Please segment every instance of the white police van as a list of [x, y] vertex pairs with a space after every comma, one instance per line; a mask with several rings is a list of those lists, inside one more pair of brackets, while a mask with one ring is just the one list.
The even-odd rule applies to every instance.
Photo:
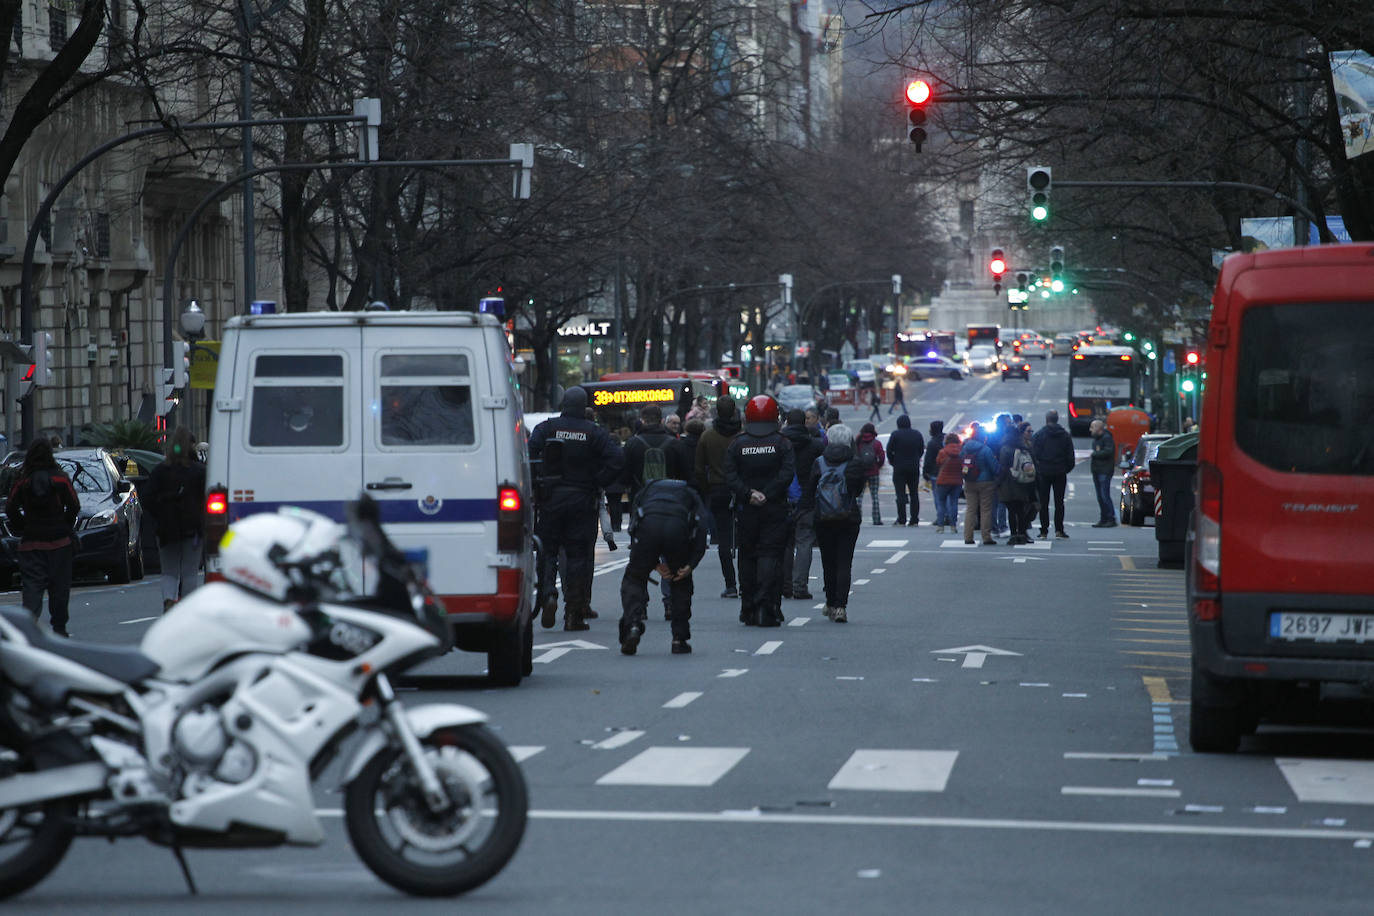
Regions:
[[504, 331], [495, 316], [470, 313], [366, 311], [237, 316], [225, 325], [217, 370], [207, 476], [207, 580], [219, 574], [217, 544], [228, 524], [247, 515], [293, 504], [342, 520], [346, 504], [365, 491], [379, 502], [386, 533], [426, 572], [431, 588], [445, 603], [459, 649], [487, 652], [489, 676], [495, 683], [513, 685], [531, 671], [533, 585], [531, 486], [522, 414]]

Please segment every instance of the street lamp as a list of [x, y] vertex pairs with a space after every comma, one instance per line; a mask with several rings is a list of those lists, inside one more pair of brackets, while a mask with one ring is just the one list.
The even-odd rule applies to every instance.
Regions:
[[[206, 315], [195, 300], [190, 300], [179, 316], [179, 322], [183, 335], [189, 344], [187, 354], [189, 358], [196, 348], [196, 343], [204, 334]], [[188, 417], [194, 417], [194, 412], [192, 398], [193, 389], [189, 381], [189, 369], [187, 387], [184, 396], [186, 400], [187, 412]], [[206, 435], [208, 436], [208, 417]]]

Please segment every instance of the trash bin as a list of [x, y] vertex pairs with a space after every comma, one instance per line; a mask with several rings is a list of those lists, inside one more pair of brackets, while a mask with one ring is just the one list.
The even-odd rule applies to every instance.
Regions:
[[1196, 433], [1187, 433], [1164, 441], [1159, 447], [1156, 457], [1150, 461], [1149, 473], [1156, 492], [1155, 523], [1159, 568], [1182, 568], [1184, 564], [1187, 533], [1194, 504], [1194, 481], [1196, 474], [1198, 437]]

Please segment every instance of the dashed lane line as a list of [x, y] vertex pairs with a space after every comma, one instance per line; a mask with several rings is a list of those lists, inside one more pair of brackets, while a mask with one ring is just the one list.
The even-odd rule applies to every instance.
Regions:
[[766, 641], [752, 654], [757, 656], [773, 654], [783, 643], [780, 639], [775, 641]]

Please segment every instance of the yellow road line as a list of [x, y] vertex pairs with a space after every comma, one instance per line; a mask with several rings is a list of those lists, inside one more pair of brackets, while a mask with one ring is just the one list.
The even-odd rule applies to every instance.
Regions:
[[1144, 685], [1151, 698], [1152, 702], [1170, 704], [1174, 702], [1165, 678], [1150, 676], [1141, 676]]

